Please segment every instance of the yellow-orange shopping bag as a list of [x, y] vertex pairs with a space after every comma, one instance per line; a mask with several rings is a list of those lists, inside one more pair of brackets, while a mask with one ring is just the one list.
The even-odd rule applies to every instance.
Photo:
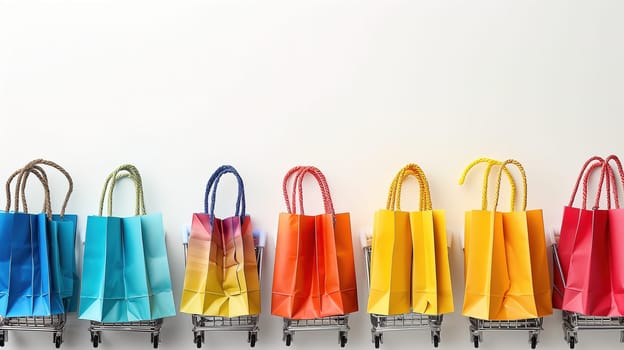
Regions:
[[[484, 182], [482, 210], [476, 210], [466, 213], [465, 240], [465, 273], [466, 281], [463, 314], [472, 317], [490, 320], [513, 320], [540, 317], [552, 313], [550, 298], [550, 284], [542, 215], [542, 210], [526, 211], [526, 178], [524, 170], [520, 163], [514, 160], [508, 160], [503, 162], [498, 172], [494, 210], [488, 211], [486, 207], [487, 189], [487, 173]], [[498, 203], [501, 176], [507, 164], [514, 164], [521, 172], [523, 188], [522, 209], [516, 212], [512, 202], [511, 212], [504, 213], [496, 211]], [[487, 162], [491, 164], [492, 160], [480, 159], [471, 164], [466, 171], [479, 162]], [[512, 182], [512, 191], [516, 190]]]

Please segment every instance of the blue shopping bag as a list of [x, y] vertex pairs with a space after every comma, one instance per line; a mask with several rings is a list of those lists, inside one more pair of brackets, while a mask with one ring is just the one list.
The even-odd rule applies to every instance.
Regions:
[[[77, 309], [79, 282], [76, 266], [76, 237], [77, 215], [65, 213], [68, 202], [73, 189], [73, 180], [67, 171], [62, 167], [56, 163], [45, 159], [35, 159], [27, 164], [23, 169], [19, 170], [11, 176], [10, 180], [15, 176], [19, 175], [17, 182], [20, 187], [22, 192], [30, 173], [35, 172], [39, 174], [42, 181], [47, 181], [47, 175], [40, 165], [46, 165], [55, 168], [63, 174], [68, 182], [68, 188], [61, 209], [60, 214], [54, 214], [49, 222], [47, 227], [50, 245], [50, 251], [53, 285], [54, 291], [60, 293], [64, 306], [65, 312], [75, 312]], [[27, 206], [26, 199], [22, 196], [23, 207], [27, 210]]]
[[[19, 212], [19, 196], [20, 188], [23, 196], [25, 182], [16, 184], [14, 211], [10, 213], [11, 202], [10, 189], [7, 193], [7, 206], [5, 212], [0, 212], [0, 242], [7, 242], [0, 249], [0, 317], [22, 317], [47, 316], [64, 313], [63, 303], [54, 283], [51, 264], [48, 226], [51, 216], [49, 193], [47, 178], [34, 171], [44, 186], [45, 196], [44, 213], [38, 214], [29, 214], [25, 205], [23, 205], [23, 212]], [[6, 184], [9, 189], [13, 175]]]
[[[106, 180], [100, 203], [99, 216], [88, 216], [87, 222], [82, 281], [79, 310], [79, 318], [102, 322], [123, 322], [142, 321], [174, 316], [175, 311], [161, 214], [146, 214], [144, 203], [141, 177], [137, 169], [130, 165], [124, 165], [112, 172]], [[130, 217], [112, 217], [112, 196], [115, 183], [126, 176], [134, 181], [136, 190], [136, 206], [135, 215]], [[108, 216], [102, 216], [105, 197], [108, 197]]]

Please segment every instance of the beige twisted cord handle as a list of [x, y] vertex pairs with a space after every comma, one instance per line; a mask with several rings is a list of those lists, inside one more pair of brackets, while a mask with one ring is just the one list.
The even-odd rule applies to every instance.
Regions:
[[[17, 175], [21, 175], [24, 173], [33, 173], [40, 181], [43, 187], [44, 193], [44, 202], [43, 211], [48, 219], [52, 219], [52, 214], [51, 210], [50, 197], [49, 185], [47, 175], [44, 170], [37, 166], [33, 166], [27, 170], [23, 169], [20, 169], [10, 176], [8, 183], [10, 187], [10, 183]], [[22, 206], [25, 214], [29, 212], [26, 204], [25, 193], [25, 180], [19, 180], [16, 186], [16, 190], [21, 187]], [[19, 203], [20, 193], [15, 193], [15, 206], [14, 208], [15, 212], [19, 212]], [[7, 207], [10, 208], [10, 202], [7, 202]], [[23, 181], [24, 182], [20, 185], [19, 181]]]
[[107, 176], [100, 198], [99, 209], [99, 215], [101, 216], [103, 212], [104, 201], [108, 193], [108, 216], [112, 216], [112, 212], [113, 190], [118, 180], [127, 177], [132, 179], [135, 184], [136, 197], [135, 208], [135, 215], [145, 215], [146, 211], [145, 210], [144, 198], [141, 175], [136, 167], [130, 164], [124, 164], [116, 169]]
[[47, 204], [49, 206], [51, 212], [51, 196], [49, 193], [49, 181], [46, 173], [40, 166], [34, 166], [29, 169], [22, 172], [20, 175], [24, 177], [20, 180], [18, 176], [18, 183], [15, 187], [20, 187], [21, 204], [25, 213], [28, 213], [28, 206], [27, 204], [25, 187], [30, 173], [34, 173], [42, 183], [44, 187], [44, 191], [47, 191], [50, 198], [50, 203], [46, 203], [46, 201], [44, 198], [44, 212]]
[[[12, 196], [11, 192], [10, 185], [14, 179], [24, 171], [23, 167], [22, 169], [17, 170], [9, 176], [5, 186], [6, 200], [6, 204], [5, 211], [9, 211], [11, 207], [12, 201]], [[45, 180], [46, 186], [48, 183], [47, 175], [41, 167], [36, 166], [32, 168], [29, 172], [37, 171], [41, 177]], [[28, 210], [26, 200], [22, 189], [22, 206], [26, 213]], [[19, 198], [16, 194], [16, 201], [14, 204], [18, 207], [14, 210], [19, 211]], [[14, 190], [18, 191], [19, 183]], [[45, 207], [45, 198], [44, 200], [44, 209]], [[25, 175], [28, 176], [28, 174]]]
[[414, 163], [410, 163], [403, 167], [395, 177], [392, 182], [389, 191], [386, 205], [386, 209], [391, 210], [401, 210], [400, 205], [402, 186], [405, 179], [410, 176], [414, 176], [417, 180], [419, 184], [420, 196], [420, 206], [419, 210], [432, 210], [432, 205], [430, 191], [428, 182], [424, 173], [420, 167]]
[[[25, 170], [29, 169], [34, 166], [41, 165], [46, 165], [56, 169], [62, 173], [66, 178], [68, 182], [68, 189], [61, 208], [60, 215], [62, 217], [64, 217], [65, 211], [70, 197], [73, 190], [73, 181], [70, 175], [65, 169], [55, 162], [43, 159], [35, 159], [27, 164], [24, 168]], [[18, 184], [16, 184], [16, 189], [21, 180], [22, 176], [28, 176], [28, 172], [24, 172], [19, 175]]]

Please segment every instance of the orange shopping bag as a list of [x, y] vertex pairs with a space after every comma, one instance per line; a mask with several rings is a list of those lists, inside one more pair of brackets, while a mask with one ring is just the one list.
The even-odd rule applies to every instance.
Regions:
[[[309, 319], [346, 314], [357, 311], [357, 291], [350, 222], [350, 217], [348, 213], [335, 214], [327, 182], [323, 174], [316, 167], [294, 167], [286, 175], [283, 182], [283, 191], [288, 212], [280, 214], [279, 220], [272, 293], [272, 314], [286, 318], [299, 319]], [[324, 214], [310, 216], [304, 214], [302, 189], [303, 179], [308, 174], [312, 174], [320, 186], [325, 209]], [[292, 207], [287, 188], [288, 180], [293, 176]], [[299, 214], [297, 210], [297, 196], [299, 200]]]

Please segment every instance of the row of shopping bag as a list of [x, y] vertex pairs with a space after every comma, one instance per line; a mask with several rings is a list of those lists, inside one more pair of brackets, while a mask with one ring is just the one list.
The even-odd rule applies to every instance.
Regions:
[[[116, 169], [106, 178], [97, 215], [88, 216], [81, 280], [76, 273], [76, 216], [64, 212], [73, 187], [71, 176], [56, 163], [39, 159], [14, 172], [7, 181], [7, 208], [0, 215], [0, 239], [10, 243], [0, 247], [0, 317], [53, 315], [78, 309], [80, 318], [106, 322], [126, 322], [156, 319], [175, 315], [175, 310], [161, 214], [146, 214], [141, 176], [135, 166], [124, 165]], [[482, 158], [470, 164], [462, 177], [475, 165], [486, 162], [481, 210], [467, 211], [465, 230], [465, 280], [464, 315], [487, 320], [510, 320], [544, 316], [552, 312], [551, 287], [541, 210], [526, 210], [527, 189], [524, 168], [516, 160], [498, 161]], [[308, 319], [347, 314], [358, 310], [355, 270], [349, 213], [335, 213], [327, 181], [320, 170], [311, 166], [298, 166], [290, 170], [284, 178], [282, 189], [287, 209], [279, 218], [272, 293], [272, 314], [293, 319]], [[390, 187], [386, 208], [376, 213], [373, 233], [368, 312], [383, 315], [414, 312], [435, 315], [454, 311], [448, 258], [444, 211], [433, 210], [428, 182], [422, 169], [410, 163], [396, 175]], [[231, 317], [258, 314], [260, 310], [260, 287], [251, 220], [246, 213], [244, 183], [235, 168], [223, 165], [213, 173], [206, 187], [203, 213], [193, 214], [180, 311], [195, 314]], [[609, 165], [613, 160], [624, 185], [624, 172], [617, 156], [593, 157], [587, 161], [577, 181], [571, 201], [564, 211], [559, 252], [562, 268], [560, 274], [555, 273], [554, 306], [588, 315], [620, 315], [621, 273], [616, 252], [622, 239], [616, 175]], [[214, 215], [217, 189], [221, 177], [231, 173], [238, 181], [235, 215], [221, 220]], [[114, 186], [125, 177], [134, 182], [136, 193], [135, 214], [128, 217], [112, 217]], [[59, 215], [53, 215], [50, 204], [50, 190], [44, 165], [55, 167], [67, 177], [69, 186]], [[306, 216], [303, 205], [303, 179], [309, 175], [318, 182], [326, 213]], [[45, 196], [44, 213], [29, 215], [24, 190], [30, 174], [37, 176], [43, 186]], [[400, 207], [402, 183], [410, 176], [418, 180], [420, 191], [420, 210], [404, 211]], [[509, 180], [511, 191], [511, 208], [509, 212], [497, 211], [502, 175]], [[592, 210], [586, 208], [589, 177], [600, 171], [600, 181]], [[515, 209], [516, 183], [507, 166], [515, 166], [521, 176], [521, 208]], [[494, 208], [488, 209], [488, 183], [492, 169], [497, 169]], [[582, 208], [573, 208], [574, 197], [582, 180]], [[603, 184], [606, 188], [608, 210], [598, 210]], [[16, 182], [12, 194], [9, 187], [15, 178]]]
[[[624, 170], [617, 156], [611, 155], [605, 158], [595, 156], [588, 159], [582, 167], [569, 202], [564, 208], [558, 245], [554, 246], [556, 258], [553, 263], [554, 287], [551, 283], [542, 209], [527, 210], [527, 182], [524, 167], [515, 160], [498, 161], [486, 158], [477, 159], [466, 168], [460, 180], [462, 185], [468, 172], [477, 164], [486, 163], [483, 181], [481, 210], [466, 211], [464, 234], [464, 288], [463, 315], [485, 320], [516, 320], [542, 317], [551, 314], [553, 307], [587, 316], [608, 317], [624, 316], [624, 229], [624, 209], [620, 208], [618, 186], [624, 190]], [[428, 183], [423, 171], [413, 163], [399, 172], [391, 184], [386, 209], [376, 212], [373, 232], [368, 313], [391, 315], [412, 312], [434, 315], [454, 311], [448, 261], [444, 211], [432, 209]], [[420, 207], [418, 211], [405, 212], [400, 209], [401, 182], [408, 176], [414, 176], [420, 184]], [[509, 212], [498, 211], [500, 189], [503, 175], [509, 180], [511, 205]], [[488, 187], [491, 169], [498, 168], [494, 190], [494, 205], [488, 208]], [[588, 209], [590, 178], [599, 174], [592, 207]], [[518, 194], [516, 183], [507, 166], [515, 166], [520, 174], [521, 189]], [[573, 206], [580, 186], [582, 200], [579, 206]], [[516, 197], [520, 194], [520, 207], [516, 208]], [[603, 201], [607, 209], [599, 209]]]

